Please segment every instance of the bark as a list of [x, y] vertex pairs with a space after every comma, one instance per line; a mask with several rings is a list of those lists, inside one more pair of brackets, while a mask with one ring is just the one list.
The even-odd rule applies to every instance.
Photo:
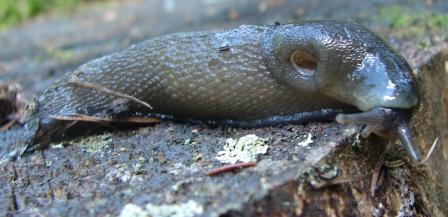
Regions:
[[[378, 5], [374, 3], [354, 1], [337, 1], [316, 6], [306, 1], [217, 1], [211, 4], [204, 1], [185, 2], [173, 10], [165, 1], [133, 1], [129, 3], [103, 3], [85, 8], [66, 21], [57, 16], [45, 17], [4, 33], [0, 40], [3, 47], [0, 51], [0, 75], [3, 82], [22, 84], [21, 96], [38, 94], [63, 73], [92, 58], [124, 48], [130, 44], [161, 33], [271, 22], [278, 20], [324, 18], [343, 19], [354, 18], [378, 32], [409, 60], [415, 71], [422, 96], [422, 102], [411, 123], [419, 149], [425, 155], [437, 137], [438, 143], [433, 153], [425, 165], [419, 166], [412, 165], [399, 145], [374, 137], [364, 140], [359, 138], [360, 126], [342, 126], [335, 123], [314, 123], [254, 129], [214, 128], [183, 123], [164, 122], [153, 126], [123, 130], [113, 130], [89, 137], [59, 143], [14, 162], [0, 164], [0, 215], [94, 216], [115, 215], [131, 216], [135, 214], [159, 216], [169, 216], [177, 213], [181, 216], [445, 216], [448, 211], [448, 130], [448, 68], [446, 32], [416, 25], [408, 29], [395, 29], [383, 24], [375, 14], [392, 5]], [[243, 145], [261, 145], [256, 165], [213, 176], [206, 174], [226, 164], [221, 162], [224, 148], [229, 142], [249, 139]], [[0, 135], [0, 154], [15, 137], [3, 131]], [[413, 8], [421, 7], [437, 15], [436, 8], [444, 8], [435, 3], [431, 6], [415, 3], [403, 7]], [[368, 8], [367, 14], [359, 14], [359, 8]]]

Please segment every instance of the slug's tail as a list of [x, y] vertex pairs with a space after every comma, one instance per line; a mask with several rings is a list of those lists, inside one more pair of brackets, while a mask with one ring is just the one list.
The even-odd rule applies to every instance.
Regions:
[[413, 141], [413, 138], [410, 130], [408, 126], [408, 116], [407, 118], [408, 111], [404, 110], [384, 108], [382, 107], [378, 107], [369, 111], [360, 113], [352, 114], [338, 114], [336, 117], [336, 121], [341, 124], [360, 124], [367, 125], [365, 129], [361, 132], [362, 137], [367, 138], [372, 132], [380, 136], [393, 140], [398, 139], [404, 147], [408, 154], [411, 159], [416, 162], [421, 162], [421, 156], [418, 150]]

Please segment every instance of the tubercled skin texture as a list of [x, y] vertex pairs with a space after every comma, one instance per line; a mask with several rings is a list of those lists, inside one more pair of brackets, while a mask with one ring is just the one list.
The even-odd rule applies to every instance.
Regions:
[[[68, 74], [40, 97], [38, 109], [32, 116], [28, 125], [33, 133], [31, 143], [38, 143], [64, 136], [65, 130], [77, 128], [71, 122], [56, 120], [50, 116], [69, 116], [77, 114], [111, 118], [140, 117], [150, 116], [159, 118], [217, 125], [223, 124], [239, 127], [254, 127], [325, 120], [333, 120], [337, 114], [346, 113], [367, 112], [380, 108], [407, 114], [418, 105], [419, 97], [411, 69], [404, 59], [390, 48], [376, 35], [364, 27], [353, 23], [325, 21], [311, 21], [302, 23], [268, 26], [242, 26], [236, 29], [171, 34], [154, 38], [132, 46], [125, 50], [89, 62]], [[97, 90], [64, 84], [72, 82], [86, 82], [134, 97], [151, 105], [151, 109], [129, 99], [112, 95]], [[404, 133], [393, 136], [409, 134], [403, 115], [385, 115], [377, 120], [398, 120], [406, 125]], [[298, 67], [301, 58], [291, 58], [291, 54], [307, 53], [305, 71]], [[377, 127], [372, 132], [384, 136], [384, 129], [398, 131], [398, 127]], [[340, 116], [340, 123], [360, 123], [370, 125], [355, 118], [348, 121]], [[417, 161], [416, 155], [411, 155]]]

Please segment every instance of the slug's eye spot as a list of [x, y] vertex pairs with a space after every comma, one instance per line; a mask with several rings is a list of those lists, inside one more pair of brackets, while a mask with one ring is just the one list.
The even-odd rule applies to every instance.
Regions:
[[312, 76], [315, 72], [318, 65], [316, 58], [312, 56], [309, 52], [302, 50], [297, 50], [291, 53], [290, 60], [292, 65], [295, 70], [303, 76], [308, 77]]

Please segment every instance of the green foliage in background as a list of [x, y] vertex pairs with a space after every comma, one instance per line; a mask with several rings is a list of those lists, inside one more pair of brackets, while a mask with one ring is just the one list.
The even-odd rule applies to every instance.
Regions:
[[43, 12], [50, 11], [66, 11], [73, 8], [79, 3], [83, 0], [0, 0], [0, 31], [8, 28], [27, 19], [34, 17], [39, 14]]
[[431, 41], [428, 35], [444, 35], [448, 34], [448, 14], [435, 11], [421, 10], [417, 8], [413, 9], [401, 6], [402, 5], [387, 5], [379, 7], [375, 16], [373, 16], [373, 21], [377, 24], [383, 24], [394, 31], [387, 31], [388, 36], [389, 35], [393, 34], [395, 38], [406, 39], [411, 39], [418, 42], [419, 49], [430, 45]]
[[388, 22], [389, 26], [395, 29], [415, 27], [423, 27], [425, 26], [431, 28], [448, 28], [448, 15], [445, 14], [433, 13], [426, 11], [421, 12], [419, 11], [413, 11], [408, 8], [403, 7], [398, 5], [389, 6], [381, 7], [376, 17], [374, 17], [374, 20], [382, 22]]

